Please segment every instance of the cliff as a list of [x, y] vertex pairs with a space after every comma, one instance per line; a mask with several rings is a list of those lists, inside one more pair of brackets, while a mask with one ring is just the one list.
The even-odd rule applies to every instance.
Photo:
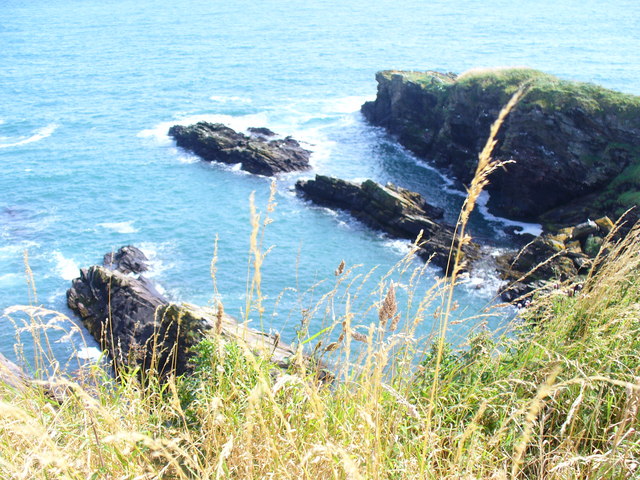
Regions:
[[462, 182], [469, 182], [475, 171], [478, 155], [488, 137], [490, 126], [504, 105], [522, 83], [529, 83], [528, 93], [507, 118], [500, 132], [494, 154], [495, 159], [514, 162], [494, 174], [488, 188], [491, 198], [488, 207], [495, 213], [515, 219], [535, 220], [551, 224], [566, 225], [606, 215], [616, 217], [629, 207], [640, 203], [640, 97], [620, 93], [590, 84], [565, 81], [539, 71], [521, 68], [469, 72], [459, 76], [452, 73], [383, 71], [377, 74], [378, 90], [376, 101], [363, 104], [362, 112], [371, 123], [385, 128], [397, 137], [400, 143], [419, 156], [447, 169]]

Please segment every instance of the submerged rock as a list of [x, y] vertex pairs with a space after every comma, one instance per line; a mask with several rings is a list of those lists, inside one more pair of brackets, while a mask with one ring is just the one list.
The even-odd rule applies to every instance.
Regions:
[[242, 169], [251, 173], [268, 176], [272, 176], [279, 173], [303, 170], [310, 168], [309, 162], [310, 152], [302, 147], [295, 139], [291, 138], [268, 140], [275, 133], [265, 128], [250, 128], [251, 136], [240, 133], [222, 124], [216, 123], [201, 122], [188, 126], [176, 125], [170, 128], [168, 133], [176, 140], [177, 145], [191, 151], [205, 160], [232, 164], [240, 164]]
[[[414, 240], [422, 232], [419, 254], [425, 258], [432, 258], [433, 263], [443, 268], [447, 268], [454, 237], [454, 228], [439, 221], [443, 215], [443, 210], [428, 204], [420, 194], [389, 184], [383, 186], [371, 180], [367, 180], [359, 184], [332, 177], [316, 175], [315, 179], [298, 181], [295, 188], [313, 202], [324, 206], [346, 210], [356, 218], [371, 227], [385, 232], [394, 237]], [[478, 257], [478, 247], [471, 243], [464, 246], [463, 253], [468, 261]]]
[[377, 74], [378, 90], [376, 101], [363, 104], [362, 112], [371, 123], [381, 126], [398, 137], [400, 143], [418, 155], [435, 161], [437, 165], [447, 169], [466, 184], [474, 175], [479, 153], [487, 141], [491, 124], [520, 84], [529, 82], [529, 91], [507, 118], [499, 133], [493, 158], [502, 161], [515, 161], [492, 175], [488, 189], [491, 194], [488, 207], [495, 213], [512, 218], [529, 220], [537, 219], [549, 224], [563, 225], [574, 224], [582, 218], [619, 215], [627, 208], [640, 202], [640, 97], [620, 93], [589, 84], [565, 81], [532, 69], [515, 68], [468, 72], [460, 76], [451, 73], [383, 71]]
[[[122, 366], [139, 366], [144, 374], [150, 370], [161, 375], [172, 373], [182, 374], [188, 370], [192, 347], [207, 337], [218, 336], [224, 339], [234, 339], [245, 342], [255, 352], [267, 353], [275, 364], [286, 367], [289, 358], [295, 354], [294, 349], [279, 341], [278, 337], [259, 332], [239, 323], [233, 318], [220, 310], [189, 305], [171, 303], [159, 293], [148, 279], [125, 274], [121, 266], [113, 269], [102, 266], [93, 266], [80, 271], [80, 277], [73, 280], [72, 286], [67, 292], [67, 304], [78, 315], [89, 332], [112, 357], [116, 371]], [[124, 251], [131, 252], [133, 247], [124, 247]]]

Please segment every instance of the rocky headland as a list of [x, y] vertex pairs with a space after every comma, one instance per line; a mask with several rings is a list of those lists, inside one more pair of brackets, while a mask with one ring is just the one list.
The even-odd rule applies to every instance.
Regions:
[[267, 354], [273, 363], [286, 368], [296, 351], [279, 340], [277, 336], [266, 334], [247, 327], [225, 313], [221, 307], [217, 309], [202, 307], [184, 303], [172, 303], [157, 291], [152, 282], [140, 274], [148, 269], [147, 260], [143, 252], [133, 246], [126, 246], [114, 253], [105, 255], [104, 265], [96, 265], [81, 270], [80, 277], [73, 280], [72, 286], [67, 292], [67, 304], [78, 315], [89, 332], [109, 354], [113, 360], [116, 371], [123, 366], [132, 367], [139, 366], [141, 372], [153, 371], [163, 376], [169, 373], [183, 374], [189, 370], [189, 361], [192, 355], [191, 348], [207, 337], [241, 340], [253, 351]]
[[[425, 259], [431, 259], [432, 263], [446, 270], [449, 262], [449, 255], [454, 239], [454, 228], [442, 221], [443, 211], [427, 203], [420, 194], [389, 184], [383, 186], [371, 180], [366, 180], [360, 184], [322, 175], [316, 175], [315, 179], [301, 180], [296, 183], [296, 189], [314, 203], [331, 208], [346, 210], [356, 218], [372, 228], [385, 232], [393, 237], [415, 240], [421, 233], [418, 254]], [[478, 257], [479, 249], [476, 244], [470, 243], [463, 246], [464, 259], [467, 263]]]
[[[510, 68], [489, 70], [474, 70], [458, 76], [454, 73], [385, 71], [377, 73], [378, 89], [376, 100], [362, 105], [362, 113], [373, 124], [383, 127], [397, 138], [400, 143], [418, 156], [449, 172], [463, 183], [469, 183], [475, 172], [479, 153], [486, 143], [491, 126], [501, 109], [521, 86], [526, 85], [526, 94], [510, 113], [501, 127], [493, 153], [494, 159], [509, 163], [492, 175], [487, 189], [490, 194], [489, 209], [496, 214], [512, 219], [541, 222], [544, 228], [543, 235], [533, 239], [520, 250], [499, 257], [497, 263], [499, 275], [509, 283], [501, 293], [503, 299], [511, 301], [545, 285], [550, 280], [579, 280], [579, 276], [589, 271], [616, 219], [627, 210], [640, 204], [640, 97], [624, 94], [590, 84], [566, 81], [532, 69]], [[628, 225], [634, 224], [638, 213], [630, 213], [625, 220]]]
[[489, 207], [492, 212], [513, 219], [541, 222], [550, 229], [569, 226], [605, 216], [616, 218], [628, 208], [640, 202], [640, 97], [612, 91], [595, 85], [566, 81], [538, 71], [524, 68], [470, 71], [459, 76], [453, 73], [385, 71], [377, 73], [378, 89], [376, 101], [363, 104], [362, 112], [371, 123], [383, 127], [396, 136], [401, 144], [419, 156], [447, 170], [464, 183], [468, 183], [475, 173], [478, 155], [488, 138], [490, 126], [510, 97], [523, 84], [528, 85], [527, 93], [508, 116], [500, 131], [494, 155], [497, 160], [514, 162], [492, 175], [488, 189], [490, 196]]
[[266, 128], [248, 128], [249, 136], [238, 132], [222, 124], [216, 123], [200, 122], [190, 126], [176, 125], [169, 129], [169, 135], [174, 138], [178, 146], [194, 153], [206, 161], [214, 161], [229, 164], [240, 164], [242, 170], [258, 175], [271, 176], [281, 173], [310, 169], [309, 160], [311, 152], [301, 147], [295, 139], [288, 137], [282, 139], [274, 138], [277, 134]]

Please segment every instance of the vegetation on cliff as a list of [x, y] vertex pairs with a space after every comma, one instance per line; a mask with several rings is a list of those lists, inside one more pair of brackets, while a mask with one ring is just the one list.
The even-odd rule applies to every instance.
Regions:
[[501, 107], [521, 85], [527, 85], [527, 93], [502, 128], [495, 154], [497, 160], [514, 161], [492, 177], [490, 209], [511, 218], [534, 219], [549, 224], [565, 226], [608, 215], [615, 218], [630, 207], [638, 204], [640, 187], [640, 97], [617, 92], [593, 84], [567, 81], [529, 68], [506, 68], [502, 69], [472, 70], [459, 76], [450, 73], [385, 71], [378, 74], [378, 98], [362, 106], [363, 113], [373, 123], [387, 128], [409, 149], [447, 169], [465, 183], [473, 177], [477, 156]]

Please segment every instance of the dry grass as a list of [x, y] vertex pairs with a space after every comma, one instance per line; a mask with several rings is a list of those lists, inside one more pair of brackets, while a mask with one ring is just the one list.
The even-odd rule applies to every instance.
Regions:
[[[371, 296], [362, 291], [370, 274], [342, 262], [335, 271], [333, 288], [299, 312], [299, 343], [334, 367], [337, 380], [328, 386], [305, 374], [303, 356], [296, 357], [289, 371], [276, 374], [267, 360], [255, 357], [242, 343], [224, 343], [216, 337], [199, 345], [194, 374], [142, 387], [134, 371], [114, 381], [106, 367], [95, 365], [80, 378], [57, 377], [58, 400], [51, 398], [42, 384], [19, 390], [0, 383], [0, 477], [4, 479], [202, 479], [207, 478], [272, 479], [525, 479], [631, 478], [639, 473], [640, 347], [640, 230], [635, 228], [624, 242], [608, 246], [611, 251], [577, 297], [545, 297], [536, 299], [524, 318], [518, 320], [518, 333], [502, 337], [478, 334], [456, 350], [446, 344], [460, 255], [453, 254], [453, 277], [440, 280], [426, 292], [419, 289], [425, 266], [414, 270], [408, 258], [392, 269], [404, 281], [402, 292], [387, 273]], [[260, 268], [264, 255], [262, 233], [269, 221], [268, 212], [263, 221], [252, 206], [251, 264], [248, 272], [246, 319], [263, 317]], [[461, 238], [465, 237], [466, 220], [495, 163], [491, 162], [491, 145], [500, 124], [496, 124], [457, 227]], [[13, 310], [9, 317], [37, 334], [41, 351], [37, 365], [43, 368], [48, 360], [45, 322], [41, 310]], [[437, 338], [425, 343], [414, 334], [432, 306], [440, 303]], [[318, 333], [309, 334], [311, 321], [324, 325]], [[374, 318], [368, 325], [360, 325], [363, 318]]]

